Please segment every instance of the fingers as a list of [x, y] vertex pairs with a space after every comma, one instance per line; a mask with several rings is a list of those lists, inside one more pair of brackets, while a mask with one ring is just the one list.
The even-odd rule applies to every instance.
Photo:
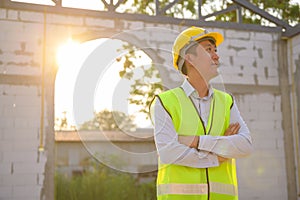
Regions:
[[221, 163], [227, 161], [229, 159], [219, 156], [218, 157], [218, 161]]
[[240, 128], [240, 124], [239, 123], [235, 123], [234, 125], [233, 123], [233, 127], [231, 129], [232, 134], [237, 134]]
[[178, 139], [179, 143], [183, 144], [192, 148], [198, 148], [199, 138], [199, 136], [178, 136]]
[[232, 125], [231, 123], [225, 132], [224, 135], [227, 136], [228, 136], [232, 135], [237, 134], [240, 128], [240, 124], [238, 123], [233, 123]]

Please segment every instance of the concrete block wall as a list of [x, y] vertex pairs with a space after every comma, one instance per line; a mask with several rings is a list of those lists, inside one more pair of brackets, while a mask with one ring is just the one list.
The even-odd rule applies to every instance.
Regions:
[[45, 177], [44, 171], [47, 158], [43, 152], [39, 152], [38, 149], [40, 142], [40, 137], [41, 89], [39, 85], [26, 83], [26, 76], [39, 77], [41, 70], [41, 49], [42, 29], [40, 24], [30, 23], [20, 20], [20, 12], [15, 10], [0, 9], [0, 25], [1, 29], [0, 38], [0, 75], [14, 75], [15, 80], [15, 84], [9, 84], [1, 81], [0, 86], [0, 199], [40, 199]]
[[279, 94], [265, 93], [259, 93], [255, 94], [235, 94], [235, 98], [242, 116], [246, 122], [251, 131], [255, 150], [251, 156], [246, 158], [238, 159], [237, 162], [238, 177], [240, 185], [239, 190], [240, 196], [249, 199], [287, 199], [287, 187], [282, 187], [287, 185], [286, 180], [285, 163], [282, 162], [285, 158], [283, 142], [283, 131], [281, 125], [282, 118], [281, 111], [281, 98]]
[[278, 71], [277, 48], [276, 42], [279, 36], [275, 33], [265, 33], [253, 32], [230, 30], [225, 30], [221, 31], [225, 37], [225, 41], [220, 46], [219, 50], [221, 57], [221, 66], [222, 76], [225, 83], [231, 84], [254, 85], [262, 86], [265, 85], [274, 86], [278, 86]]
[[[275, 33], [253, 32], [237, 30], [206, 28], [211, 31], [219, 31], [224, 35], [225, 41], [219, 48], [220, 59], [222, 64], [221, 71], [224, 85], [234, 85], [236, 89], [229, 91], [234, 94], [239, 108], [253, 135], [255, 151], [249, 158], [238, 159], [238, 169], [240, 198], [262, 200], [267, 199], [280, 200], [287, 199], [287, 195], [284, 156], [281, 105], [281, 97], [279, 91], [278, 73], [277, 42], [279, 36]], [[38, 152], [41, 105], [41, 86], [29, 83], [24, 85], [19, 83], [11, 85], [0, 82], [0, 181], [0, 199], [41, 199], [44, 192], [50, 188], [45, 188], [46, 164], [51, 152]], [[181, 26], [149, 23], [138, 21], [128, 21], [121, 19], [102, 19], [90, 17], [53, 14], [47, 14], [46, 39], [46, 73], [48, 78], [55, 75], [56, 66], [55, 57], [57, 47], [71, 36], [76, 35], [86, 36], [90, 32], [97, 33], [90, 38], [104, 37], [124, 31], [141, 29], [141, 31], [135, 31], [130, 35], [124, 36], [124, 40], [140, 48], [151, 47], [153, 50], [146, 50], [154, 62], [168, 68], [172, 73], [163, 73], [166, 82], [178, 80], [178, 76], [172, 68], [171, 48], [174, 40], [178, 33], [185, 28]], [[28, 75], [40, 77], [42, 61], [44, 17], [42, 12], [21, 11], [5, 9], [0, 9], [0, 74], [7, 75]], [[51, 114], [54, 109], [53, 96], [50, 92], [45, 101], [45, 122], [47, 127], [53, 119]], [[293, 48], [295, 62], [299, 54], [299, 35], [293, 39], [295, 43]], [[46, 81], [47, 92], [54, 88], [54, 82]], [[156, 27], [156, 29], [146, 29], [149, 27]], [[48, 134], [54, 133], [49, 130]]]
[[0, 169], [0, 199], [40, 199], [40, 192], [43, 185], [46, 156], [38, 151], [39, 143], [40, 111], [40, 88], [36, 86], [4, 85], [0, 85]]

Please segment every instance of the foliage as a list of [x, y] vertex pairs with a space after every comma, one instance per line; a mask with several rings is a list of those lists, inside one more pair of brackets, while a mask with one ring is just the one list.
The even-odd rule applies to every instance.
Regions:
[[[161, 14], [173, 17], [179, 17], [183, 18], [188, 15], [191, 16], [196, 16], [194, 15], [197, 11], [196, 10], [196, 2], [198, 1], [188, 0], [180, 0], [165, 13], [162, 13], [162, 9], [161, 8], [163, 8], [171, 3], [170, 1], [166, 0], [160, 0], [159, 3], [159, 14]], [[155, 0], [134, 0], [131, 6], [125, 11], [128, 12], [135, 12], [143, 14], [153, 15], [157, 14], [156, 11], [156, 4]]]
[[[259, 8], [267, 12], [276, 17], [285, 21], [290, 24], [295, 24], [300, 22], [300, 9], [299, 4], [292, 4], [291, 5], [290, 0], [287, 1], [283, 0], [250, 0], [250, 2]], [[242, 10], [242, 15], [243, 21], [244, 23], [248, 23], [266, 25], [266, 21], [256, 14], [252, 12], [244, 10]], [[235, 22], [237, 18], [237, 14], [235, 10], [230, 12], [222, 15], [217, 16], [215, 20], [222, 21], [226, 21]], [[224, 9], [232, 5], [233, 5], [233, 3], [226, 0], [221, 0], [222, 9]], [[212, 10], [216, 12], [216, 10], [212, 5]], [[211, 4], [214, 1], [210, 0], [209, 0]]]
[[[141, 66], [138, 68], [142, 71], [138, 71], [136, 64], [135, 64], [140, 57], [138, 54], [138, 50], [132, 46], [127, 44], [123, 44], [123, 49], [127, 51], [128, 53], [124, 55], [123, 60], [123, 69], [119, 73], [120, 77], [128, 79], [134, 82], [131, 86], [130, 94], [129, 103], [134, 104], [140, 107], [140, 112], [148, 114], [149, 110], [149, 106], [153, 99], [155, 95], [159, 93], [163, 90], [160, 77], [158, 71], [153, 64], [150, 66]], [[139, 75], [138, 72], [142, 72]]]
[[134, 199], [141, 200], [152, 200], [156, 199], [156, 192], [154, 179], [152, 182], [144, 183], [138, 183], [136, 178], [131, 174], [121, 172], [113, 170], [103, 165], [99, 164], [98, 165], [94, 164], [91, 170], [88, 171], [79, 176], [75, 176], [70, 178], [58, 173], [56, 174], [55, 179], [55, 200], [96, 200], [100, 199], [105, 200], [130, 200]]
[[118, 111], [115, 111], [103, 110], [99, 112], [95, 112], [94, 115], [93, 119], [87, 121], [81, 125], [80, 130], [99, 130], [108, 131], [117, 130], [130, 131], [134, 131], [136, 127], [133, 121], [134, 120], [132, 116], [129, 116], [122, 112]]
[[64, 111], [63, 113], [62, 111], [63, 117], [59, 118], [55, 118], [55, 122], [54, 129], [57, 131], [75, 130], [76, 130], [76, 127], [75, 126], [70, 124], [66, 115], [67, 115], [67, 111]]
[[[291, 24], [296, 24], [300, 22], [300, 4], [291, 4], [292, 0], [250, 0], [251, 3], [260, 8], [268, 12], [276, 17], [285, 21]], [[180, 0], [164, 13], [159, 14], [180, 18], [188, 18], [195, 19], [198, 14], [198, 2], [193, 0]], [[156, 15], [156, 9], [155, 0], [134, 0], [130, 8], [127, 9], [126, 12], [134, 12], [151, 15]], [[202, 0], [202, 12], [212, 13], [221, 9], [225, 9], [234, 3], [233, 1], [225, 0]], [[242, 15], [244, 23], [264, 24], [265, 22], [261, 17], [252, 12], [243, 10], [243, 14]], [[215, 20], [218, 21], [226, 21], [235, 22], [237, 18], [236, 10], [231, 12], [217, 16]], [[159, 6], [160, 10], [172, 2], [165, 0], [159, 0]], [[221, 5], [221, 7], [217, 6]], [[123, 2], [126, 3], [127, 1]]]

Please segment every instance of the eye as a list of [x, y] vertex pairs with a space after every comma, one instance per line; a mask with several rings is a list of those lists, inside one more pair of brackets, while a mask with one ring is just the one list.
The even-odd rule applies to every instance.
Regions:
[[205, 50], [210, 53], [212, 50], [212, 48], [210, 47]]

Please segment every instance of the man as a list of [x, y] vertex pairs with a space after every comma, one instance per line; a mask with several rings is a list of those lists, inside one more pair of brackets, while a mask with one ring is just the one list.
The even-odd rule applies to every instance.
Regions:
[[250, 133], [231, 95], [215, 89], [210, 86], [209, 81], [218, 75], [219, 56], [217, 54], [217, 47], [223, 40], [223, 36], [218, 32], [210, 33], [203, 28], [195, 27], [190, 27], [179, 34], [174, 43], [173, 48], [173, 61], [174, 67], [182, 72], [187, 78], [180, 87], [169, 90], [158, 95], [154, 104], [155, 141], [159, 157], [159, 167], [157, 181], [157, 196], [159, 200], [189, 200], [193, 199], [202, 200], [223, 200], [232, 199], [237, 200], [238, 198], [235, 158], [243, 157], [249, 155], [252, 150], [252, 142]]

